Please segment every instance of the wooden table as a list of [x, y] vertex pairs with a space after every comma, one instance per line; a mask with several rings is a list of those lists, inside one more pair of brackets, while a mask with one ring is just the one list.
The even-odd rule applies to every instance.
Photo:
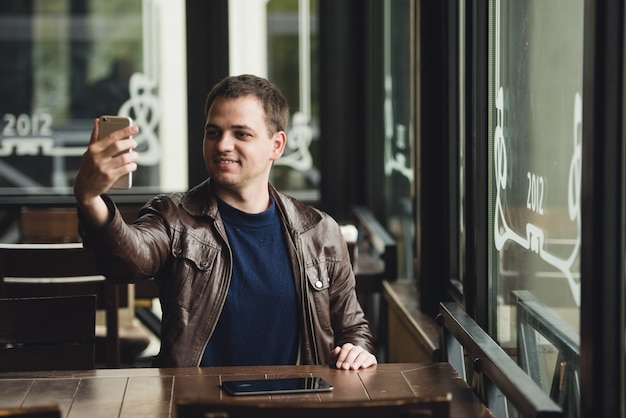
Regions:
[[234, 380], [246, 378], [261, 378], [295, 376], [321, 376], [334, 386], [334, 390], [328, 393], [260, 396], [252, 398], [276, 401], [287, 400], [301, 400], [325, 402], [410, 397], [432, 397], [452, 395], [450, 417], [493, 417], [479, 401], [468, 386], [448, 363], [388, 363], [357, 371], [345, 371], [323, 366], [270, 366], [161, 369], [156, 368], [102, 369], [83, 371], [23, 372], [0, 373], [0, 408], [16, 408], [47, 405], [58, 405], [65, 417], [175, 417], [176, 399], [208, 399], [216, 401], [233, 401], [234, 398], [224, 393], [218, 386], [221, 380]]

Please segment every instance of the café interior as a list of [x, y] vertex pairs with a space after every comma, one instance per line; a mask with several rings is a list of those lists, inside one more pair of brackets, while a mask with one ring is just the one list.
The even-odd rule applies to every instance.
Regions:
[[[626, 110], [626, 7], [621, 0], [557, 0], [538, 2], [507, 0], [185, 0], [22, 0], [0, 2], [0, 283], [0, 417], [304, 417], [311, 416], [408, 417], [511, 417], [626, 418]], [[252, 73], [273, 81], [287, 97], [291, 111], [285, 153], [273, 165], [270, 181], [276, 189], [328, 213], [339, 223], [349, 252], [358, 298], [373, 333], [377, 366], [347, 372], [328, 365], [251, 366], [160, 368], [151, 365], [160, 348], [162, 317], [159, 288], [153, 279], [127, 285], [114, 284], [101, 274], [92, 249], [83, 247], [72, 186], [95, 119], [103, 115], [129, 116], [138, 127], [138, 166], [129, 189], [108, 191], [126, 221], [132, 223], [143, 205], [157, 194], [184, 192], [207, 179], [201, 151], [205, 120], [204, 103], [210, 88], [225, 76]], [[307, 391], [236, 396], [224, 391], [223, 381], [270, 381], [305, 377]]]

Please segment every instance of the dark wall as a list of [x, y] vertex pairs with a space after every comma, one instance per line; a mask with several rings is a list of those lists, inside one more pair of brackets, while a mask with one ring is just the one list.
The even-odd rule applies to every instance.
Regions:
[[337, 218], [344, 218], [349, 216], [351, 206], [355, 203], [363, 200], [365, 192], [365, 171], [363, 165], [367, 147], [367, 93], [366, 84], [367, 62], [366, 58], [367, 22], [367, 2], [362, 0], [320, 0], [319, 5], [320, 65], [320, 96], [321, 162], [322, 181], [321, 186], [321, 207]]
[[186, 4], [187, 28], [187, 60], [188, 124], [188, 167], [189, 185], [193, 186], [204, 180], [207, 176], [202, 156], [202, 142], [205, 118], [204, 111], [204, 106], [206, 95], [214, 84], [228, 75], [229, 62], [228, 43], [228, 0], [215, 0], [207, 1], [187, 0]]

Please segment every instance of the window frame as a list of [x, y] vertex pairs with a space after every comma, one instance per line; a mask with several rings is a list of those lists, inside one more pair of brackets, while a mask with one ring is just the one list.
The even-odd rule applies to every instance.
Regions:
[[[623, 2], [615, 1], [602, 2], [587, 0], [585, 4], [584, 39], [583, 129], [582, 220], [583, 236], [581, 254], [582, 301], [581, 308], [581, 417], [605, 416], [626, 417], [626, 400], [614, 394], [626, 392], [625, 373], [625, 318], [624, 249], [625, 176], [623, 171], [624, 153], [624, 66], [625, 36], [624, 30], [625, 10]], [[618, 219], [622, 228], [614, 227]]]

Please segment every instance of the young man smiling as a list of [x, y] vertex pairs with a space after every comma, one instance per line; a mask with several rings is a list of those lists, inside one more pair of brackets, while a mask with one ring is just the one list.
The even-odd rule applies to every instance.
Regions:
[[156, 196], [142, 208], [136, 221], [126, 225], [115, 205], [105, 193], [117, 178], [136, 169], [136, 144], [132, 137], [137, 127], [124, 128], [97, 142], [98, 124], [96, 120], [88, 149], [84, 155], [74, 185], [84, 245], [95, 250], [102, 273], [114, 282], [129, 283], [154, 277], [159, 287], [163, 315], [161, 349], [153, 364], [165, 367], [278, 364], [331, 364], [342, 369], [359, 369], [376, 364], [369, 327], [355, 293], [355, 282], [346, 245], [336, 222], [328, 215], [279, 192], [269, 183], [271, 166], [284, 152], [289, 112], [287, 101], [279, 90], [267, 80], [249, 74], [223, 79], [207, 96], [203, 154], [209, 178], [187, 192]]

